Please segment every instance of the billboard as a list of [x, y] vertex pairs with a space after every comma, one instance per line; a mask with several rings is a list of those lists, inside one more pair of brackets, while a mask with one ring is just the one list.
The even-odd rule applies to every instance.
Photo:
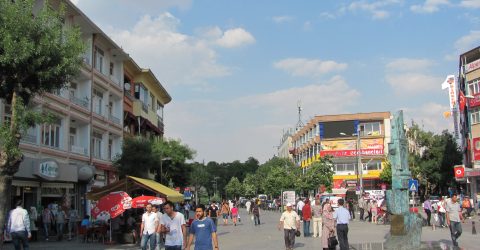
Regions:
[[[357, 140], [338, 140], [334, 141], [322, 141], [320, 154], [322, 157], [326, 155], [331, 155], [334, 157], [353, 157], [357, 156]], [[383, 139], [362, 139], [360, 142], [361, 147], [360, 152], [361, 155], [384, 155], [384, 148]]]

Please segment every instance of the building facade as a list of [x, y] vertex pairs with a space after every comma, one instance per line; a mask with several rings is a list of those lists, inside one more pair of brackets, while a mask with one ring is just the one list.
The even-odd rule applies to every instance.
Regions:
[[290, 128], [285, 131], [283, 131], [283, 134], [279, 145], [277, 149], [277, 156], [281, 158], [290, 159], [288, 160], [293, 160], [293, 157], [290, 151], [292, 148], [292, 136], [294, 133], [294, 129], [292, 128]]
[[[464, 162], [465, 169], [463, 178], [457, 178], [458, 182], [467, 184], [467, 192], [472, 195], [476, 195], [480, 194], [480, 46], [473, 49], [460, 55], [459, 60], [459, 68], [458, 87], [460, 91], [458, 92], [459, 106], [459, 125], [460, 129], [461, 146], [464, 157]], [[461, 101], [462, 97], [465, 101]]]
[[[290, 151], [292, 153], [294, 162], [302, 168], [306, 168], [321, 157], [331, 155], [334, 163], [333, 193], [344, 194], [347, 189], [355, 189], [359, 190], [361, 178], [363, 181], [363, 190], [381, 190], [383, 183], [379, 177], [385, 163], [388, 147], [390, 140], [390, 112], [376, 112], [374, 113], [367, 113], [317, 116], [312, 119], [302, 128], [296, 131], [292, 138], [292, 142], [293, 146]], [[359, 161], [363, 167], [363, 172], [358, 169]], [[364, 173], [360, 176], [360, 172]]]

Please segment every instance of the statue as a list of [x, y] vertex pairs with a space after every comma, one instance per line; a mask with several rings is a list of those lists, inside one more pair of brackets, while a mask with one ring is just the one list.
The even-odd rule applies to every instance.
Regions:
[[392, 214], [391, 219], [391, 229], [385, 244], [388, 249], [415, 249], [420, 247], [421, 240], [422, 220], [419, 214], [409, 212], [409, 199], [408, 182], [411, 177], [411, 173], [408, 164], [408, 146], [404, 128], [403, 111], [398, 111], [393, 117], [391, 124], [391, 141], [389, 144], [388, 157], [392, 170], [392, 190], [387, 190], [387, 203], [388, 211]]

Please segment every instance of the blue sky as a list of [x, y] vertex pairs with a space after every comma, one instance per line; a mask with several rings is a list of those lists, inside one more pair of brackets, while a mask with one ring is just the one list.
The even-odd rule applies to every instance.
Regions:
[[294, 126], [297, 120], [296, 108], [298, 100], [302, 102], [304, 123], [315, 115], [363, 112], [404, 110], [408, 120], [414, 119], [428, 130], [437, 132], [454, 127], [451, 120], [443, 118], [443, 112], [449, 110], [447, 93], [440, 86], [447, 74], [458, 74], [458, 55], [480, 45], [480, 0], [432, 0], [406, 1], [402, 0], [356, 1], [324, 0], [318, 1], [246, 0], [242, 1], [186, 0], [74, 0], [75, 4], [133, 58], [142, 67], [151, 68], [174, 99], [165, 108], [166, 137], [180, 139], [198, 152], [195, 160], [226, 162], [236, 160], [245, 161], [250, 155], [263, 162], [274, 155], [284, 129]]

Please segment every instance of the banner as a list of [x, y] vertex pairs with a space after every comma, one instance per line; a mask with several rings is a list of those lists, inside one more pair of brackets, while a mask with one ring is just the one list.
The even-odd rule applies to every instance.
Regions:
[[[334, 157], [352, 157], [357, 156], [357, 140], [337, 140], [335, 141], [321, 141], [321, 147], [320, 156], [331, 155]], [[384, 148], [383, 139], [361, 139], [360, 142], [361, 148], [360, 155], [384, 155]]]
[[472, 141], [473, 151], [473, 155], [474, 161], [480, 161], [480, 138], [476, 137], [478, 138], [473, 138]]
[[282, 195], [283, 199], [283, 205], [286, 205], [288, 203], [295, 204], [296, 197], [295, 196], [295, 191], [284, 191]]
[[464, 178], [465, 174], [465, 170], [463, 165], [458, 165], [454, 167], [454, 174], [456, 179], [460, 179]]
[[455, 75], [448, 75], [445, 80], [442, 84], [442, 89], [448, 89], [449, 94], [450, 108], [453, 111], [456, 105], [457, 96], [456, 91], [456, 79]]

